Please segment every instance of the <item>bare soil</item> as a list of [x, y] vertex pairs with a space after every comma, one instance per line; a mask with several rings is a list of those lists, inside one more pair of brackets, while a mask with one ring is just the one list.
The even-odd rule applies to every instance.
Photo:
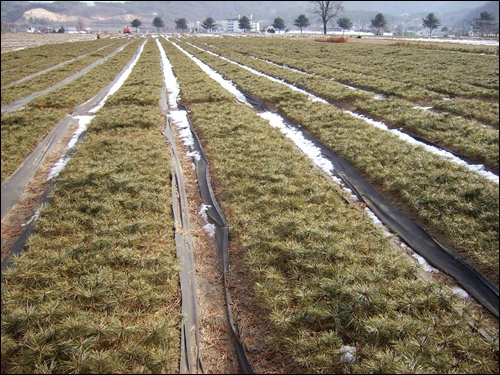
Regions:
[[[70, 42], [83, 40], [96, 39], [98, 34], [87, 34], [57, 33], [1, 33], [1, 53], [13, 51], [20, 49], [35, 47], [46, 44], [52, 44]], [[107, 36], [99, 36], [103, 38]]]

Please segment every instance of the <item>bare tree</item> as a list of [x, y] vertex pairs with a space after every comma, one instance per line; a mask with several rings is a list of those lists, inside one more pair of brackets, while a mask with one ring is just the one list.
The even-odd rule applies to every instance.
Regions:
[[320, 18], [323, 24], [323, 31], [326, 36], [327, 33], [327, 25], [329, 21], [333, 22], [334, 18], [338, 16], [343, 10], [342, 1], [311, 1], [314, 7], [314, 8], [311, 12], [316, 15]]
[[76, 23], [77, 32], [78, 31], [83, 31], [85, 28], [85, 22], [84, 18], [80, 17], [78, 17]]

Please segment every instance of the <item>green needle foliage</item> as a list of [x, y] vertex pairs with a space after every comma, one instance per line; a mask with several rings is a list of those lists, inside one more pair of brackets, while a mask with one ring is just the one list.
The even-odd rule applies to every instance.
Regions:
[[[235, 65], [191, 46], [187, 43], [180, 41], [183, 46], [203, 61], [220, 72], [238, 86], [274, 105], [286, 116], [302, 126], [348, 161], [371, 183], [388, 194], [428, 231], [442, 234], [440, 241], [464, 258], [496, 284], [498, 284], [498, 230], [499, 226], [498, 185], [485, 179], [461, 166], [429, 153], [423, 148], [401, 140], [386, 131], [379, 129], [360, 119], [353, 117], [331, 105], [309, 101], [305, 95]], [[498, 149], [498, 134], [490, 134], [491, 149]], [[481, 126], [477, 126], [476, 134], [489, 132]]]
[[2, 152], [2, 169], [1, 176], [2, 182], [7, 178], [20, 166], [22, 162], [33, 150], [36, 146], [57, 123], [63, 120], [64, 116], [72, 112], [74, 108], [90, 99], [95, 95], [112, 80], [132, 57], [139, 45], [139, 40], [128, 45], [124, 50], [77, 79], [29, 102], [20, 110], [2, 115], [1, 122]]
[[[200, 95], [189, 89], [189, 83], [204, 75], [183, 53], [169, 43], [162, 41], [180, 84], [183, 102], [187, 106], [196, 131], [202, 135], [203, 147], [210, 161], [210, 172], [215, 194], [229, 224], [231, 243], [230, 263], [243, 265], [255, 281], [252, 287], [264, 307], [273, 328], [262, 341], [280, 348], [296, 373], [355, 373], [427, 371], [431, 373], [484, 371], [490, 373], [497, 371], [495, 352], [498, 342], [491, 342], [476, 333], [469, 325], [469, 314], [476, 316], [474, 304], [457, 297], [446, 285], [419, 278], [419, 267], [402, 252], [395, 249], [390, 240], [365, 214], [346, 202], [342, 193], [316, 169], [311, 167], [311, 162], [297, 151], [293, 144], [244, 105], [226, 101], [214, 102], [207, 94], [205, 102], [199, 102]], [[225, 63], [217, 64], [207, 57], [212, 66], [239, 85], [246, 81], [245, 74], [238, 75]], [[341, 362], [341, 348], [347, 345], [356, 348], [356, 362]], [[266, 98], [274, 97], [277, 92], [254, 77], [255, 85], [271, 92]], [[304, 107], [304, 100], [289, 100], [299, 110]], [[471, 341], [477, 342], [478, 348], [470, 346]], [[210, 85], [207, 91], [213, 91], [217, 86]], [[197, 102], [191, 103], [191, 91]], [[468, 349], [470, 356], [463, 355]]]
[[125, 44], [126, 39], [122, 38], [105, 38], [97, 40], [92, 40], [42, 45], [34, 48], [15, 51], [2, 54], [2, 73], [1, 82], [2, 86], [9, 84], [33, 74], [54, 66], [88, 54], [100, 54], [106, 49], [111, 48], [111, 50], [118, 48], [118, 46]]
[[[368, 70], [364, 61], [354, 61], [349, 69], [329, 66], [324, 58], [310, 57], [293, 58], [295, 50], [283, 45], [278, 46], [284, 51], [279, 55], [270, 54], [265, 48], [252, 48], [253, 43], [249, 42], [250, 47], [237, 45], [233, 49], [219, 42], [216, 48], [209, 44], [202, 45], [209, 50], [274, 77], [305, 89], [337, 105], [356, 110], [361, 113], [384, 122], [390, 126], [400, 128], [439, 144], [448, 149], [485, 165], [493, 170], [498, 171], [498, 132], [493, 129], [483, 129], [481, 122], [464, 120], [462, 116], [498, 125], [498, 105], [488, 100], [453, 99], [458, 103], [467, 104], [466, 108], [460, 108], [442, 99], [433, 101], [436, 110], [451, 109], [448, 113], [437, 114], [415, 107], [424, 98], [437, 98], [437, 94], [426, 89], [421, 81], [428, 74], [411, 71], [399, 80], [386, 78], [401, 75], [401, 66], [405, 66], [405, 61], [398, 56], [400, 52], [390, 51], [391, 45], [386, 47], [389, 51], [385, 51], [394, 61], [384, 58], [378, 65], [384, 64], [384, 77], [374, 70]], [[389, 95], [388, 100], [380, 100], [375, 97], [375, 93]], [[359, 52], [360, 51], [344, 51], [343, 58], [350, 59], [350, 53]], [[495, 73], [490, 69], [484, 72], [485, 80]], [[361, 91], [346, 87], [338, 81], [354, 85]], [[189, 51], [197, 55], [201, 52], [188, 46]], [[450, 85], [462, 85], [453, 77], [456, 82], [446, 83]], [[435, 63], [446, 64], [441, 60], [443, 56], [437, 54], [440, 59]], [[407, 90], [411, 89], [410, 93], [401, 93], [402, 89]], [[495, 95], [494, 87], [490, 93], [485, 95]], [[458, 90], [448, 94], [458, 95]], [[315, 54], [310, 46], [308, 52]], [[248, 48], [253, 53], [250, 58]], [[443, 87], [440, 82], [440, 93]], [[361, 90], [372, 90], [372, 93]], [[439, 78], [443, 75], [439, 70]], [[296, 68], [293, 72], [290, 67]], [[403, 54], [405, 60], [408, 56]]]
[[[307, 96], [200, 50], [180, 39], [160, 39], [181, 87], [181, 96], [209, 160], [212, 187], [230, 227], [230, 278], [244, 273], [249, 276], [246, 287], [257, 295], [253, 304], [263, 311], [271, 329], [258, 339], [268, 357], [278, 346], [293, 373], [498, 373], [498, 335], [484, 332], [498, 332], [498, 322], [470, 299], [457, 296], [445, 278], [424, 276], [421, 267], [357, 206], [349, 203], [348, 195], [311, 163], [288, 138], [206, 75], [193, 61], [170, 42], [174, 41], [242, 88], [262, 98], [301, 125], [359, 169], [375, 185], [394, 195], [417, 219], [446, 238], [493, 280], [498, 276], [498, 187], [465, 169], [435, 157], [337, 109], [334, 105], [308, 101]], [[2, 373], [177, 373], [180, 351], [180, 295], [171, 206], [169, 150], [161, 132], [165, 122], [158, 105], [163, 81], [159, 51], [155, 40], [149, 39], [129, 78], [96, 115], [72, 158], [58, 177], [49, 202], [43, 206], [27, 248], [7, 273], [2, 288]], [[330, 79], [335, 73], [367, 90], [379, 86], [381, 92], [399, 91], [393, 101], [408, 109], [412, 100], [440, 98], [440, 91], [428, 81], [414, 82], [410, 73], [390, 70], [392, 77], [362, 62], [369, 58], [373, 66], [386, 66], [394, 57], [414, 59], [418, 51], [433, 72], [441, 72], [448, 90], [462, 90], [472, 103], [496, 98], [493, 89], [474, 78], [467, 80], [453, 66], [440, 70], [450, 50], [400, 46], [381, 47], [342, 45], [270, 38], [187, 38], [192, 42], [255, 68], [291, 82], [348, 106], [361, 99], [372, 101], [370, 94], [350, 91]], [[58, 90], [57, 95], [40, 97], [17, 113], [2, 117], [2, 136], [8, 133], [9, 154], [28, 141], [28, 133], [43, 133], [62, 116], [106, 86], [136, 51], [141, 39], [89, 74]], [[490, 59], [499, 57], [469, 53], [459, 54], [459, 64], [476, 64], [478, 75], [491, 77]], [[302, 70], [306, 75], [262, 62], [267, 59]], [[345, 347], [357, 350], [352, 361], [343, 360]], [[383, 104], [376, 109], [383, 121], [390, 115]], [[29, 117], [48, 123], [38, 130]], [[249, 350], [251, 364], [260, 362]]]
[[[161, 132], [165, 120], [158, 108], [162, 79], [158, 50], [154, 41], [148, 41], [139, 61], [124, 85], [98, 113], [89, 127], [87, 136], [77, 147], [77, 151], [60, 175], [51, 196], [51, 201], [42, 208], [35, 232], [30, 238], [27, 251], [16, 260], [16, 266], [7, 272], [7, 282], [2, 285], [2, 372], [17, 373], [51, 372], [58, 373], [177, 373], [180, 349], [179, 330], [181, 320], [178, 269], [172, 232], [169, 152]], [[141, 99], [144, 91], [155, 97], [156, 101]]]

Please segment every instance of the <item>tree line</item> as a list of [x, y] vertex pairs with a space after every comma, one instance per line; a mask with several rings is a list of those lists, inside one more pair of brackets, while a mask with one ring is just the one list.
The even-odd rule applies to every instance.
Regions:
[[[327, 35], [327, 29], [328, 25], [335, 26], [335, 20], [338, 16], [336, 23], [343, 32], [352, 28], [353, 24], [349, 17], [338, 17], [344, 10], [343, 1], [311, 1], [313, 8], [310, 12], [321, 20], [323, 28], [323, 33]], [[498, 25], [493, 14], [488, 12], [482, 12], [479, 18], [474, 18], [471, 24], [473, 31], [483, 36], [493, 34], [498, 35]], [[376, 35], [381, 35], [387, 30], [388, 22], [382, 13], [378, 13], [371, 20], [371, 26]], [[426, 17], [422, 18], [422, 26], [429, 31], [429, 35], [441, 25], [440, 19], [433, 13], [429, 13]], [[266, 31], [271, 33], [287, 31], [287, 23], [280, 17], [276, 17]], [[301, 34], [304, 29], [311, 25], [308, 17], [304, 14], [300, 14], [293, 22], [294, 26], [300, 29]], [[218, 26], [212, 17], [208, 17], [199, 25], [204, 29], [209, 32], [216, 30]], [[238, 19], [238, 26], [243, 32], [250, 31], [252, 27], [251, 21], [246, 15]], [[177, 18], [175, 21], [175, 28], [182, 32], [189, 30], [189, 27], [186, 18]], [[158, 16], [153, 19], [152, 25], [159, 32], [161, 28], [165, 27], [165, 22]], [[137, 29], [143, 24], [139, 19], [135, 19], [131, 22], [131, 26]]]

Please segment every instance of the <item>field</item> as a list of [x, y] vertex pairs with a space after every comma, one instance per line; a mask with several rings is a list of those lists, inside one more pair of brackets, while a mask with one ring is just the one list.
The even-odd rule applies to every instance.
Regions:
[[21, 49], [30, 48], [40, 46], [47, 44], [53, 44], [67, 42], [96, 39], [97, 38], [97, 34], [71, 34], [67, 33], [59, 34], [40, 34], [18, 33], [6, 33], [2, 35], [1, 53], [10, 52]]
[[[382, 40], [348, 39], [346, 43], [327, 43], [313, 38], [168, 36], [87, 38], [82, 40], [30, 42], [37, 45], [17, 52], [2, 35], [2, 207], [6, 188], [28, 165], [25, 161], [53, 128], [61, 128], [59, 144], [44, 159], [13, 208], [2, 219], [2, 373], [174, 373], [181, 372], [236, 373], [498, 373], [498, 47]], [[69, 115], [72, 119], [65, 128], [61, 124]], [[40, 206], [42, 192], [49, 194]]]

